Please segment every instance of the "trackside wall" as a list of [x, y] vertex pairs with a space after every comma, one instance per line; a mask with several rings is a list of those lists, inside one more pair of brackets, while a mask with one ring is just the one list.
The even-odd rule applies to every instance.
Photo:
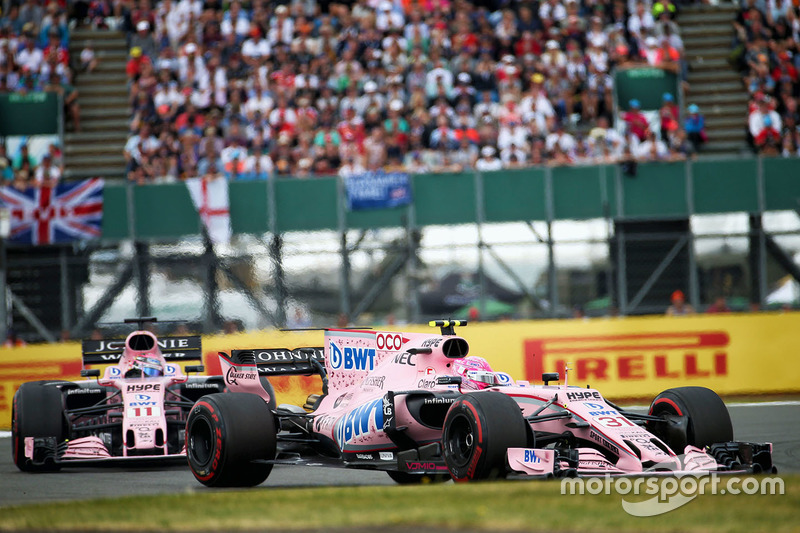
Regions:
[[[459, 332], [470, 342], [470, 354], [486, 357], [495, 369], [508, 372], [515, 378], [538, 382], [542, 372], [562, 370], [569, 365], [569, 384], [596, 387], [609, 398], [649, 398], [666, 388], [689, 385], [707, 386], [724, 395], [800, 393], [800, 361], [796, 332], [800, 331], [800, 312], [778, 313], [703, 315], [688, 317], [643, 317], [504, 322], [472, 324]], [[80, 379], [81, 360], [79, 342], [0, 349], [0, 429], [10, 428], [12, 396], [21, 383], [41, 379]], [[205, 371], [211, 375], [219, 372], [216, 352], [240, 348], [322, 346], [323, 332], [294, 333], [263, 331], [236, 335], [203, 337]], [[272, 379], [279, 403], [303, 404], [308, 393], [320, 393], [320, 379], [312, 377], [280, 377]], [[415, 332], [433, 331], [426, 326], [410, 326], [401, 329]]]

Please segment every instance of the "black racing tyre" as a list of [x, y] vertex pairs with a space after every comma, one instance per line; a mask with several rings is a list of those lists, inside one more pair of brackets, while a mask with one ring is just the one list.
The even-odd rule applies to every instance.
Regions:
[[25, 457], [24, 448], [25, 437], [54, 437], [59, 444], [66, 439], [67, 433], [62, 394], [59, 388], [54, 384], [67, 384], [62, 381], [37, 381], [22, 384], [13, 397], [12, 416], [12, 451], [14, 462], [20, 470], [28, 472], [38, 472], [57, 471], [60, 467], [53, 462], [48, 462], [42, 465], [34, 465]]
[[208, 487], [248, 487], [260, 484], [270, 475], [273, 465], [254, 460], [274, 460], [276, 453], [276, 426], [274, 416], [264, 401], [257, 395], [246, 393], [218, 393], [202, 397], [193, 407], [187, 420], [186, 430], [187, 456], [190, 467], [196, 479]]
[[648, 422], [647, 429], [664, 441], [674, 452], [681, 454], [688, 444], [702, 449], [714, 443], [729, 442], [733, 440], [733, 428], [728, 410], [721, 398], [713, 391], [707, 388], [693, 386], [669, 389], [659, 394], [651, 403], [649, 414], [655, 416], [665, 416], [665, 422]]
[[401, 485], [412, 484], [429, 484], [446, 482], [450, 480], [452, 476], [445, 474], [412, 474], [407, 472], [393, 471], [387, 471], [387, 473], [392, 480]]
[[499, 392], [489, 391], [466, 394], [455, 401], [448, 411], [444, 422], [442, 440], [444, 458], [452, 477], [456, 481], [480, 480], [504, 477], [507, 472], [506, 452], [508, 448], [527, 446], [527, 424], [516, 401], [507, 395]]

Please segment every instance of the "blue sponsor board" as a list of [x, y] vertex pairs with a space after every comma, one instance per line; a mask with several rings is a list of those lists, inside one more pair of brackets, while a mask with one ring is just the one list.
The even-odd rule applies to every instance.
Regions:
[[390, 208], [411, 204], [412, 199], [411, 186], [408, 174], [397, 172], [386, 173], [382, 171], [375, 171], [347, 177], [345, 181], [345, 185], [349, 210], [360, 210]]

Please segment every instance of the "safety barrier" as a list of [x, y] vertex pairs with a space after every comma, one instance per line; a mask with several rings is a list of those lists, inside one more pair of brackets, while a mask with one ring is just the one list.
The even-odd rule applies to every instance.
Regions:
[[[646, 399], [667, 388], [689, 385], [707, 386], [724, 395], [800, 393], [800, 359], [796, 354], [796, 332], [800, 327], [800, 312], [752, 314], [704, 315], [684, 317], [644, 317], [505, 322], [473, 324], [459, 331], [470, 343], [470, 354], [485, 357], [495, 369], [508, 372], [516, 379], [538, 383], [542, 372], [559, 371], [564, 377], [564, 368], [569, 366], [568, 384], [598, 388], [609, 399], [631, 398]], [[13, 394], [22, 382], [45, 379], [80, 379], [80, 345], [76, 343], [0, 349], [0, 428], [9, 429]], [[240, 348], [318, 346], [322, 345], [322, 332], [265, 332], [203, 338], [204, 361], [208, 374], [220, 373], [216, 352]], [[273, 379], [278, 403], [303, 404], [308, 394], [321, 392], [318, 377], [285, 377]], [[405, 331], [431, 331], [425, 325], [401, 328]]]

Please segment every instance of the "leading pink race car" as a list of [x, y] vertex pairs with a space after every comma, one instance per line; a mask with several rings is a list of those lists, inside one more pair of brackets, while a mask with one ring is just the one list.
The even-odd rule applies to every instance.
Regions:
[[[715, 392], [698, 386], [670, 389], [656, 396], [647, 415], [627, 412], [608, 401], [595, 389], [570, 386], [556, 374], [544, 374], [542, 386], [513, 380], [509, 374], [493, 371], [483, 358], [469, 356], [469, 342], [454, 333], [454, 326], [467, 325], [458, 321], [435, 321], [430, 324], [441, 328], [441, 334], [402, 333], [383, 331], [335, 329], [325, 330], [323, 348], [236, 350], [219, 356], [228, 393], [207, 395], [195, 404], [186, 422], [187, 456], [194, 476], [207, 486], [254, 486], [267, 479], [274, 465], [320, 465], [382, 470], [399, 483], [448, 480], [466, 481], [508, 476], [559, 477], [582, 475], [699, 472], [774, 472], [771, 443], [733, 442], [733, 429], [727, 409]], [[304, 406], [278, 405], [264, 378], [272, 375], [313, 373], [322, 377], [323, 395], [311, 395]]]
[[[96, 380], [76, 381], [42, 381], [23, 383], [14, 396], [12, 416], [13, 459], [19, 470], [35, 472], [59, 470], [62, 466], [95, 465], [112, 462], [127, 463], [161, 461], [185, 462], [184, 428], [188, 412], [196, 401], [205, 394], [224, 391], [221, 377], [189, 376], [182, 371], [179, 362], [202, 359], [200, 336], [159, 337], [143, 328], [146, 323], [157, 322], [155, 318], [126, 319], [125, 323], [138, 323], [139, 329], [129, 334], [126, 339], [102, 340], [84, 340], [82, 347], [84, 365], [106, 365], [102, 373], [97, 369], [84, 369], [81, 374]], [[203, 372], [203, 366], [185, 366], [186, 373]]]

